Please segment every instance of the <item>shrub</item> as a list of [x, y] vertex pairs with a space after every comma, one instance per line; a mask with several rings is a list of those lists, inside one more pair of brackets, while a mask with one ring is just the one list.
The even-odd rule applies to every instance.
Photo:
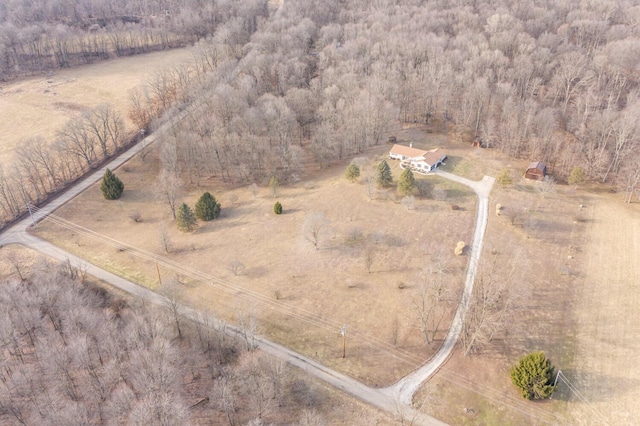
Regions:
[[214, 219], [218, 217], [220, 213], [221, 207], [220, 203], [217, 202], [214, 196], [212, 196], [209, 192], [205, 192], [198, 200], [195, 206], [195, 214], [198, 219], [205, 221], [209, 221]]
[[283, 208], [280, 202], [277, 201], [274, 205], [274, 213], [278, 215], [282, 214]]
[[496, 179], [499, 184], [504, 187], [505, 187], [512, 184], [512, 179], [509, 167], [505, 167], [498, 175]]
[[355, 164], [351, 163], [346, 170], [345, 175], [346, 178], [353, 182], [360, 176], [360, 171], [359, 167]]
[[129, 214], [129, 217], [133, 222], [137, 223], [142, 222], [142, 217], [139, 211], [134, 211]]
[[554, 368], [543, 352], [534, 352], [521, 358], [517, 364], [511, 368], [510, 374], [513, 384], [520, 389], [523, 397], [529, 400], [536, 399], [546, 399], [553, 393], [554, 389], [553, 382]]
[[114, 174], [107, 168], [102, 181], [101, 186], [101, 190], [105, 199], [110, 200], [114, 200], [119, 198], [122, 194], [124, 189], [124, 185], [122, 181]]

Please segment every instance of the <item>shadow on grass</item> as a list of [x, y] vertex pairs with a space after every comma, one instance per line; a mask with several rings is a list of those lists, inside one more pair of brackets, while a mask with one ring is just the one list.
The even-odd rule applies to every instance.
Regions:
[[556, 390], [553, 394], [552, 399], [580, 404], [584, 404], [586, 408], [590, 403], [615, 400], [626, 394], [633, 391], [640, 383], [637, 379], [625, 377], [612, 377], [588, 370], [562, 369], [557, 384]]

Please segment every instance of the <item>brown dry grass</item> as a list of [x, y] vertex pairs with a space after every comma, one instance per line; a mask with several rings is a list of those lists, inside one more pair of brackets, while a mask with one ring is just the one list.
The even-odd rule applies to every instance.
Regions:
[[102, 103], [111, 103], [124, 118], [129, 129], [132, 125], [126, 117], [128, 108], [128, 91], [143, 83], [157, 71], [174, 66], [191, 59], [190, 49], [177, 49], [123, 58], [57, 71], [51, 76], [34, 77], [2, 84], [0, 92], [0, 161], [5, 165], [12, 157], [15, 147], [25, 139], [36, 136], [41, 136], [48, 140], [54, 137], [56, 131], [64, 125], [68, 120], [82, 111]]
[[[514, 184], [506, 189], [496, 187], [492, 193], [489, 222], [482, 259], [484, 266], [493, 256], [503, 257], [499, 264], [517, 265], [517, 274], [511, 285], [521, 296], [521, 303], [504, 337], [494, 342], [479, 355], [465, 358], [458, 349], [450, 361], [421, 392], [417, 400], [428, 398], [426, 411], [452, 424], [617, 424], [632, 424], [639, 395], [637, 384], [640, 380], [640, 371], [636, 361], [638, 348], [636, 337], [640, 324], [635, 313], [638, 308], [635, 283], [639, 281], [637, 262], [640, 257], [640, 221], [637, 215], [637, 205], [624, 205], [620, 197], [598, 191], [581, 191], [559, 184], [553, 193], [544, 195], [537, 189], [541, 184], [521, 179], [518, 172], [526, 163], [504, 159], [488, 150], [476, 150], [484, 156], [494, 156], [487, 162], [496, 172], [506, 165], [513, 167]], [[535, 350], [543, 350], [571, 382], [581, 398], [561, 381], [553, 400], [542, 402], [525, 402], [511, 383], [508, 375], [510, 366], [521, 356]], [[502, 204], [501, 216], [492, 215], [492, 206]]]
[[[432, 257], [443, 253], [450, 263], [453, 292], [460, 286], [468, 257], [454, 257], [453, 250], [458, 240], [469, 241], [475, 216], [475, 197], [470, 190], [436, 177], [423, 177], [444, 200], [417, 199], [415, 210], [407, 210], [392, 191], [370, 202], [364, 184], [348, 182], [342, 175], [347, 164], [341, 164], [297, 184], [281, 188], [278, 198], [285, 212], [278, 216], [273, 213], [274, 200], [268, 188], [262, 186], [256, 198], [247, 187], [231, 188], [214, 181], [201, 183], [183, 200], [193, 205], [200, 194], [208, 189], [223, 203], [221, 218], [204, 224], [193, 234], [181, 234], [174, 227], [168, 207], [153, 200], [150, 190], [157, 173], [157, 160], [150, 155], [144, 164], [137, 158], [116, 172], [126, 185], [123, 197], [115, 202], [104, 201], [97, 185], [58, 211], [58, 215], [99, 233], [158, 254], [163, 254], [158, 234], [161, 227], [166, 226], [176, 249], [166, 257], [212, 276], [211, 280], [198, 281], [183, 275], [176, 277], [184, 283], [185, 297], [195, 305], [234, 322], [252, 310], [260, 321], [260, 333], [372, 385], [387, 385], [401, 377], [431, 355], [436, 347], [425, 347], [408, 305], [416, 278], [430, 264]], [[40, 235], [108, 269], [153, 287], [158, 283], [155, 264], [84, 237], [76, 231], [65, 230], [46, 222], [37, 229]], [[309, 212], [323, 211], [330, 223], [322, 237], [317, 251], [303, 235], [304, 224]], [[343, 360], [339, 328], [348, 323], [347, 357]], [[374, 247], [374, 258], [371, 273], [367, 272], [364, 254], [367, 243]], [[242, 274], [235, 276], [227, 266], [236, 260], [247, 266]], [[380, 147], [369, 155], [373, 165], [383, 157], [387, 147]], [[136, 224], [127, 217], [134, 210], [142, 213], [142, 221]], [[363, 237], [356, 241], [348, 241], [353, 228], [359, 228]], [[159, 267], [165, 281], [176, 274], [172, 271]], [[393, 347], [395, 322], [399, 324], [397, 349]], [[231, 191], [239, 197], [234, 206], [228, 202]], [[397, 163], [391, 162], [396, 178], [400, 171]], [[461, 207], [451, 211], [450, 202]], [[212, 286], [213, 277], [223, 281]], [[437, 338], [444, 338], [444, 329]]]

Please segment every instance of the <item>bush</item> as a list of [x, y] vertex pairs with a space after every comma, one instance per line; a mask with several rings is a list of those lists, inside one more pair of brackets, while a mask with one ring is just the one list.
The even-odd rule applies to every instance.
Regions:
[[520, 389], [523, 397], [529, 400], [538, 399], [546, 399], [553, 393], [554, 389], [553, 382], [554, 368], [543, 352], [534, 352], [521, 358], [517, 364], [511, 368], [510, 374], [513, 384]]
[[355, 181], [360, 175], [360, 171], [359, 167], [355, 164], [351, 163], [348, 167], [345, 173], [345, 177], [351, 181], [351, 182], [355, 182]]
[[510, 169], [506, 166], [498, 175], [496, 179], [499, 184], [503, 187], [505, 187], [512, 184], [512, 179]]
[[101, 190], [105, 199], [110, 200], [114, 200], [119, 198], [122, 194], [124, 189], [124, 185], [122, 181], [114, 174], [107, 168], [102, 181], [101, 186]]
[[282, 214], [283, 208], [280, 202], [276, 202], [274, 205], [274, 213], [278, 215]]
[[214, 219], [218, 217], [220, 213], [221, 207], [220, 203], [217, 202], [214, 196], [212, 196], [209, 192], [205, 192], [198, 200], [195, 206], [195, 214], [198, 219], [205, 221], [209, 221]]

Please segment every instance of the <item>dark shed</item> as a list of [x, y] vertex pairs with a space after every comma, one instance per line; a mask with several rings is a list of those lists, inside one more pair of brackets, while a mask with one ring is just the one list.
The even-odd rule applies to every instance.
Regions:
[[528, 167], [525, 173], [525, 178], [533, 180], [543, 180], [546, 175], [547, 171], [545, 163], [540, 162], [531, 162]]

